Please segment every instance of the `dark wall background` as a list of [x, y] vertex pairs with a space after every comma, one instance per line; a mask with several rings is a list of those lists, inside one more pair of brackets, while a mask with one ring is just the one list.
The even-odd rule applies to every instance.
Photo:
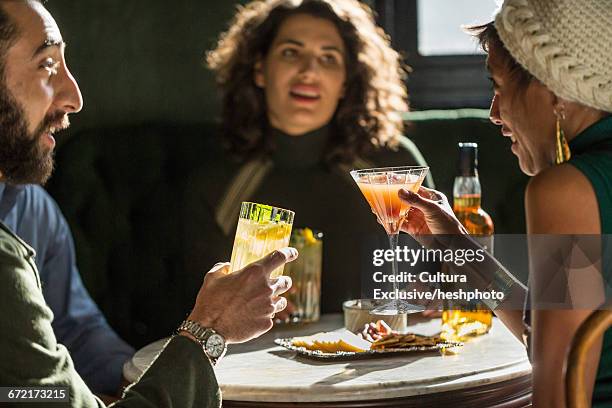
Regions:
[[73, 125], [68, 135], [80, 130], [126, 124], [168, 120], [192, 123], [214, 118], [217, 112], [216, 91], [212, 75], [203, 65], [204, 52], [213, 46], [219, 33], [225, 29], [236, 7], [234, 1], [190, 0], [138, 0], [56, 1], [45, 4], [57, 20], [67, 44], [67, 61], [81, 88], [85, 101], [84, 110], [73, 118]]

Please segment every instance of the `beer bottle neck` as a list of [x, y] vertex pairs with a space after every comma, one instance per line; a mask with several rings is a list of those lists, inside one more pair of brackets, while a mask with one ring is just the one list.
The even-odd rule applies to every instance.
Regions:
[[453, 190], [454, 206], [462, 208], [467, 207], [474, 209], [480, 207], [481, 191], [481, 187], [477, 170], [478, 162], [477, 145], [474, 143], [459, 143], [459, 158], [457, 172], [454, 183]]

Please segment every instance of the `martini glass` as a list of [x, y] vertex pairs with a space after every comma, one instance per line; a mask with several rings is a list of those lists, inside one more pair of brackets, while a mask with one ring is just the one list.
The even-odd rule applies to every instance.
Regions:
[[[398, 242], [399, 232], [409, 212], [410, 205], [401, 200], [398, 195], [400, 189], [406, 189], [416, 193], [421, 185], [430, 168], [421, 166], [405, 166], [401, 167], [376, 168], [350, 171], [350, 173], [373, 211], [383, 226], [388, 236], [391, 250], [395, 252]], [[396, 299], [375, 309], [371, 313], [386, 315], [392, 315], [421, 312], [425, 309], [421, 306], [412, 304], [400, 299]], [[393, 280], [393, 294], [399, 294], [397, 257], [394, 257], [392, 263], [392, 272], [396, 279]]]

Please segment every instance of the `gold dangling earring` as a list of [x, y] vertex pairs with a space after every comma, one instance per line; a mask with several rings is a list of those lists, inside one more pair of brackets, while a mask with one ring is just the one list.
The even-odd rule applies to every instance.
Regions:
[[564, 116], [563, 113], [560, 114], [556, 112], [556, 155], [555, 162], [557, 165], [563, 163], [567, 161], [571, 158], [571, 152], [563, 131], [561, 127], [560, 116]]

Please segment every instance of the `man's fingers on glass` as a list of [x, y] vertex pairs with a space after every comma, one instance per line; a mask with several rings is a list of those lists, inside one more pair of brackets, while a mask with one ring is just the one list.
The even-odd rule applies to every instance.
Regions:
[[251, 263], [243, 268], [242, 271], [246, 271], [250, 274], [254, 273], [258, 275], [264, 275], [267, 279], [273, 271], [287, 263], [292, 261], [297, 258], [298, 253], [296, 249], [290, 247], [286, 247], [271, 252], [263, 258]]
[[274, 251], [261, 260], [260, 264], [264, 266], [263, 270], [264, 269], [268, 274], [277, 268], [283, 265], [288, 262], [295, 260], [298, 256], [298, 251], [294, 248], [290, 247], [287, 247]]
[[278, 297], [276, 301], [274, 303], [274, 310], [273, 315], [285, 309], [287, 305], [287, 300], [283, 297]]
[[288, 291], [291, 288], [292, 282], [291, 278], [287, 276], [280, 276], [280, 277], [273, 279], [271, 279], [271, 288], [272, 286], [274, 296], [277, 296]]

